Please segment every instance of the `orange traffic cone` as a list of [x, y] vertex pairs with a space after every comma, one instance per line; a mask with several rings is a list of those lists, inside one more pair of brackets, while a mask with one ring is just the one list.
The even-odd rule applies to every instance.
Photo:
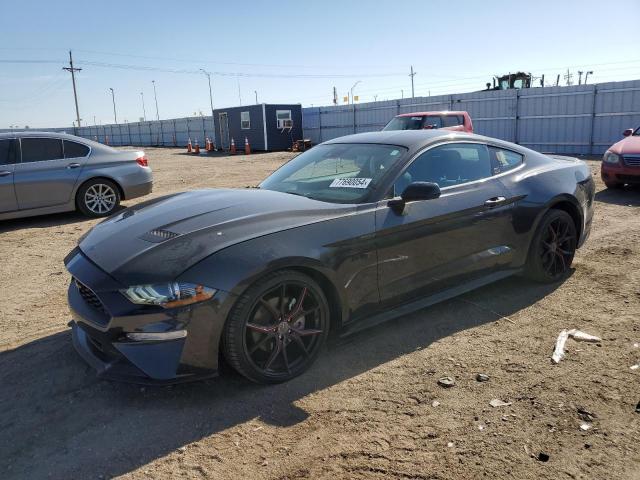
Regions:
[[197, 138], [195, 141], [195, 148], [194, 153], [198, 155], [200, 154], [200, 148]]
[[251, 154], [250, 143], [249, 145], [248, 137], [245, 137], [245, 154], [247, 155]]
[[187, 149], [187, 153], [192, 153], [192, 145], [190, 137], [188, 140]]
[[236, 147], [234, 139], [232, 137], [231, 141], [230, 152], [233, 155], [237, 154], [236, 153]]

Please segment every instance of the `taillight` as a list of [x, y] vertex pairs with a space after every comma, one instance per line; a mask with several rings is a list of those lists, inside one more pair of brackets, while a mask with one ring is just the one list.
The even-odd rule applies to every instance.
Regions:
[[144, 167], [148, 167], [148, 160], [146, 156], [142, 156], [137, 158], [136, 161], [140, 166]]

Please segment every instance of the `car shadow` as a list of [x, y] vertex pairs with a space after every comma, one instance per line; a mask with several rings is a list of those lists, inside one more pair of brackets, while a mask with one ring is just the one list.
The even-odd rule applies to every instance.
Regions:
[[[305, 421], [309, 414], [295, 403], [306, 396], [375, 368], [401, 356], [427, 347], [435, 341], [453, 334], [507, 317], [537, 302], [560, 286], [534, 284], [520, 278], [511, 278], [343, 339], [333, 339], [309, 372], [285, 384], [266, 386], [252, 384], [238, 375], [225, 372], [218, 378], [203, 382], [166, 387], [144, 387], [98, 380], [93, 372], [73, 350], [69, 331], [60, 332], [0, 354], [0, 452], [0, 470], [3, 478], [81, 478], [122, 475], [191, 443], [255, 419], [277, 426], [289, 426]], [[438, 365], [425, 365], [425, 371]]]
[[610, 189], [610, 188], [598, 191], [595, 195], [595, 200], [599, 202], [622, 206], [635, 207], [640, 206], [640, 185], [629, 185], [619, 189]]
[[[89, 222], [96, 219], [89, 218], [76, 211], [71, 211], [62, 213], [50, 214], [20, 218], [5, 220], [0, 220], [0, 233], [20, 230], [24, 229], [45, 228]], [[127, 207], [121, 205], [113, 212], [116, 213]], [[96, 220], [100, 221], [103, 220], [99, 218]]]

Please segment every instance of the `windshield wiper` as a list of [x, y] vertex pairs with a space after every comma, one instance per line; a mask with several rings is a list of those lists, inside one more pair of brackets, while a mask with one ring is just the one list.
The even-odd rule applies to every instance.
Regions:
[[284, 193], [290, 194], [292, 195], [301, 196], [303, 197], [312, 199], [312, 197], [310, 195], [294, 191], [284, 191]]

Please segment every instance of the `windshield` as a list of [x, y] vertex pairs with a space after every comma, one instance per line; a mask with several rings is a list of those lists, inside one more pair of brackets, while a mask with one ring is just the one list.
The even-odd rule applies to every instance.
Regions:
[[417, 116], [406, 116], [393, 118], [383, 129], [383, 131], [410, 130], [416, 130], [434, 128], [442, 128], [442, 119], [438, 116]]
[[378, 186], [390, 167], [401, 159], [408, 149], [397, 146], [373, 144], [330, 144], [317, 146], [291, 160], [261, 183], [260, 188], [298, 195], [318, 200], [335, 203], [360, 203], [366, 201], [373, 190]]

